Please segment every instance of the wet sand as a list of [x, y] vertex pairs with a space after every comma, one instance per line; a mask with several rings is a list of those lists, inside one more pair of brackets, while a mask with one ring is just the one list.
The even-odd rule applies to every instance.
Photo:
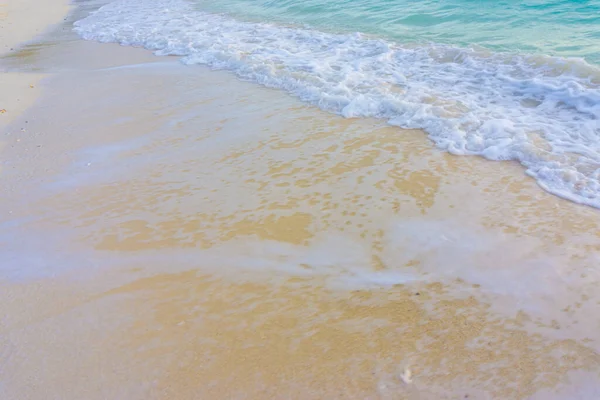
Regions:
[[598, 211], [556, 198], [539, 189], [518, 165], [449, 155], [435, 149], [422, 131], [402, 131], [375, 120], [343, 119], [309, 107], [282, 93], [241, 82], [226, 73], [178, 64], [177, 59], [156, 57], [143, 50], [81, 41], [63, 27], [0, 61], [6, 71], [43, 76], [41, 98], [4, 128], [0, 238], [0, 397], [10, 399], [190, 399], [220, 398], [545, 399], [598, 398], [600, 365], [598, 271], [600, 248]]

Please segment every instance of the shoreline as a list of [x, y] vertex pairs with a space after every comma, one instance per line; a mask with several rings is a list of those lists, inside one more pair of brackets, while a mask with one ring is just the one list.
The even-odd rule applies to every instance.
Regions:
[[600, 191], [595, 167], [600, 156], [593, 141], [588, 143], [587, 137], [598, 137], [597, 124], [600, 114], [594, 105], [600, 93], [600, 69], [576, 60], [547, 57], [546, 62], [531, 54], [507, 54], [435, 44], [412, 47], [385, 38], [371, 39], [356, 35], [328, 33], [291, 26], [248, 22], [222, 14], [212, 14], [197, 10], [186, 1], [173, 1], [166, 12], [153, 14], [154, 3], [112, 3], [104, 6], [95, 14], [77, 21], [74, 29], [84, 39], [152, 49], [156, 54], [178, 56], [187, 65], [198, 64], [229, 71], [241, 79], [283, 91], [323, 110], [348, 118], [378, 118], [402, 129], [423, 129], [437, 147], [455, 155], [476, 155], [491, 161], [513, 160], [519, 162], [527, 175], [536, 180], [543, 190], [576, 203], [600, 208]]
[[[40, 99], [12, 122], [3, 177], [12, 190], [0, 203], [6, 211], [0, 220], [1, 312], [6, 317], [0, 330], [0, 342], [10, 349], [0, 390], [8, 398], [106, 399], [110, 398], [147, 399], [238, 397], [263, 398], [299, 397], [384, 398], [562, 398], [574, 393], [592, 394], [600, 366], [600, 344], [593, 315], [598, 278], [588, 267], [596, 258], [598, 215], [589, 209], [545, 193], [513, 163], [491, 163], [475, 157], [454, 157], [435, 149], [421, 130], [402, 131], [371, 119], [343, 119], [304, 104], [286, 94], [236, 80], [230, 73], [181, 64], [172, 58], [156, 57], [146, 50], [76, 40], [69, 34], [52, 43], [23, 49], [28, 61], [47, 76]], [[9, 60], [11, 70], [19, 69], [19, 54]]]

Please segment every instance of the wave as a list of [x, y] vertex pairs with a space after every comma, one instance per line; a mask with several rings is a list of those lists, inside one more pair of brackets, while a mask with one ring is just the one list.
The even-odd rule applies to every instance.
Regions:
[[239, 21], [230, 17], [202, 12], [183, 0], [120, 1], [106, 5], [75, 24], [75, 31], [85, 39], [147, 48], [159, 55], [177, 55], [187, 64], [204, 64], [216, 69], [230, 70], [241, 78], [270, 87], [283, 89], [305, 101], [345, 117], [368, 117], [385, 118], [390, 124], [405, 128], [422, 128], [438, 147], [458, 155], [479, 155], [491, 160], [514, 160], [520, 162], [544, 190], [570, 200], [600, 208], [600, 69], [581, 60], [539, 55], [496, 53], [481, 49], [461, 48], [438, 44], [406, 45], [359, 34], [333, 34], [305, 28]]

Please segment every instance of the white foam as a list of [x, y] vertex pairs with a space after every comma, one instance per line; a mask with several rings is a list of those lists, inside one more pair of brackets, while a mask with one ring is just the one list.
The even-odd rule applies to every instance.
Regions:
[[492, 160], [518, 160], [545, 190], [570, 200], [600, 208], [600, 70], [581, 60], [487, 52], [483, 50], [463, 49], [433, 44], [419, 47], [402, 45], [357, 34], [339, 35], [298, 28], [238, 21], [229, 17], [201, 12], [182, 0], [129, 1], [112, 2], [76, 24], [76, 31], [86, 39], [148, 48], [160, 55], [179, 55], [187, 64], [204, 64], [213, 68], [233, 71], [241, 78], [271, 87], [281, 88], [323, 109], [348, 117], [374, 117], [388, 119], [391, 124], [406, 128], [423, 128], [437, 146], [454, 154], [482, 156]]

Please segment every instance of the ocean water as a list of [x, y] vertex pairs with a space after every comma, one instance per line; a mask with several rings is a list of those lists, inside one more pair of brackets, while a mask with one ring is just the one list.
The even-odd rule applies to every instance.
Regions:
[[227, 0], [218, 2], [174, 0], [120, 0], [108, 4], [76, 23], [75, 30], [85, 39], [149, 48], [159, 55], [177, 55], [187, 64], [201, 64], [231, 71], [244, 80], [283, 90], [322, 109], [350, 118], [370, 117], [381, 118], [398, 127], [423, 129], [436, 146], [457, 155], [479, 155], [491, 160], [512, 160], [521, 163], [542, 188], [565, 199], [600, 208], [600, 0], [580, 1], [417, 1], [313, 0], [298, 2], [287, 0]]
[[199, 10], [229, 14], [237, 18], [259, 22], [270, 21], [286, 24], [304, 24], [311, 27], [349, 33], [356, 32], [368, 33], [403, 43], [424, 43], [433, 42], [465, 47], [477, 45], [496, 51], [514, 51], [584, 58], [589, 62], [600, 63], [600, 1], [560, 0], [509, 0], [501, 1], [479, 0], [390, 0], [306, 0], [302, 1], [286, 0], [230, 0], [216, 1], [197, 0]]

